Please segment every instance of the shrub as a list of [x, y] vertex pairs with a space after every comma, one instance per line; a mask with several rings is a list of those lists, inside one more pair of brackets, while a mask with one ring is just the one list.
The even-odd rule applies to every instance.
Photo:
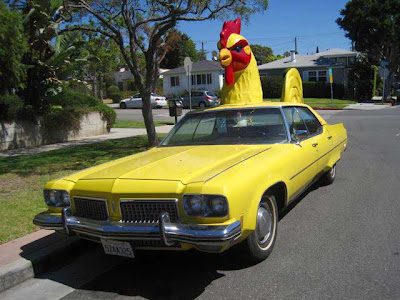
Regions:
[[[269, 76], [267, 77], [262, 77], [261, 81], [263, 92], [263, 98], [268, 98], [268, 99], [281, 97], [284, 81], [284, 77], [278, 76]], [[304, 98], [330, 98], [331, 94], [330, 83], [322, 82], [303, 82], [303, 94]], [[343, 84], [337, 84], [333, 83], [333, 93], [335, 98], [343, 98], [345, 94], [345, 89]]]
[[139, 93], [136, 91], [128, 90], [130, 91], [122, 91], [121, 94], [121, 98], [124, 99], [129, 98], [135, 94]]
[[74, 91], [66, 87], [65, 86], [61, 92], [54, 96], [48, 97], [48, 101], [50, 105], [59, 105], [63, 107], [94, 107], [103, 102], [98, 99], [89, 95]]
[[113, 85], [107, 88], [107, 97], [112, 99], [114, 103], [119, 103], [119, 101], [123, 98], [121, 98], [122, 96], [120, 91], [118, 87], [114, 85]]
[[16, 95], [6, 94], [2, 96], [0, 96], [0, 120], [3, 121], [14, 121], [20, 115], [22, 111], [24, 106], [24, 102]]
[[82, 94], [91, 95], [91, 91], [88, 86], [84, 82], [76, 80], [70, 80], [67, 85], [67, 88], [71, 91], [77, 92]]
[[214, 93], [218, 98], [221, 98], [221, 94], [222, 94], [221, 90], [215, 90]]
[[103, 121], [107, 121], [107, 129], [110, 130], [110, 129], [115, 122], [117, 115], [114, 109], [111, 108], [106, 105], [102, 104], [99, 104], [96, 108], [97, 112], [98, 110], [102, 116]]
[[261, 82], [263, 93], [263, 98], [280, 98], [281, 96], [284, 80], [285, 79], [281, 76], [269, 76], [265, 77], [261, 77]]

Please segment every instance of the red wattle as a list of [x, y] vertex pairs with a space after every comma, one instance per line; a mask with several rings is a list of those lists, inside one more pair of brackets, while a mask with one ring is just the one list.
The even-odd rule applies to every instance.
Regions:
[[226, 66], [225, 73], [225, 78], [227, 85], [231, 86], [232, 85], [234, 84], [234, 73], [233, 66], [231, 63], [227, 68]]

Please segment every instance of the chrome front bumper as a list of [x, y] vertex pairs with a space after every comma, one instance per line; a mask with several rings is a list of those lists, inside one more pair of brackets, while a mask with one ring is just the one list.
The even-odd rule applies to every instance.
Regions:
[[171, 246], [176, 243], [185, 243], [192, 244], [200, 250], [214, 249], [223, 248], [233, 243], [241, 235], [241, 225], [240, 221], [236, 221], [228, 225], [210, 225], [192, 224], [170, 223], [169, 213], [162, 213], [159, 217], [159, 222], [146, 224], [131, 223], [127, 223], [115, 221], [100, 221], [73, 216], [70, 208], [64, 208], [60, 216], [44, 212], [39, 214], [34, 218], [33, 223], [41, 228], [54, 230], [63, 231], [70, 235], [78, 234], [79, 235], [102, 239], [109, 239], [126, 241], [133, 240], [147, 240], [162, 241], [165, 246]]

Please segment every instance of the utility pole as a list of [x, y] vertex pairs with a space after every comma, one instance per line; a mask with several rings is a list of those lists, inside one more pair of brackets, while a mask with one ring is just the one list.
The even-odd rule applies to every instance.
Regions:
[[296, 36], [294, 41], [295, 43], [295, 53], [298, 54], [297, 42], [297, 38]]
[[204, 44], [208, 44], [207, 43], [206, 41], [199, 41], [199, 42], [201, 45], [201, 52], [204, 56], [205, 59], [206, 57], [206, 52], [204, 48]]

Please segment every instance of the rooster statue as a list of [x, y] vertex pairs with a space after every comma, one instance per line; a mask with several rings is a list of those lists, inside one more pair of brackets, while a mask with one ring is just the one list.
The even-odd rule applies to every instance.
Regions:
[[241, 27], [241, 20], [238, 18], [233, 21], [224, 22], [222, 30], [220, 34], [220, 40], [218, 44], [220, 62], [225, 71], [225, 80], [221, 95], [223, 104], [246, 104], [259, 103], [263, 101], [263, 96], [259, 74], [256, 61], [247, 40], [240, 35]]
[[[247, 40], [240, 35], [241, 27], [241, 21], [239, 17], [237, 20], [224, 22], [220, 37], [218, 44], [220, 62], [225, 71], [225, 81], [221, 92], [222, 104], [227, 105], [241, 105], [259, 103], [263, 103], [263, 93], [259, 74], [256, 61]], [[303, 103], [303, 90], [301, 77], [297, 69], [293, 68], [286, 72], [281, 101], [284, 102], [290, 102]]]

